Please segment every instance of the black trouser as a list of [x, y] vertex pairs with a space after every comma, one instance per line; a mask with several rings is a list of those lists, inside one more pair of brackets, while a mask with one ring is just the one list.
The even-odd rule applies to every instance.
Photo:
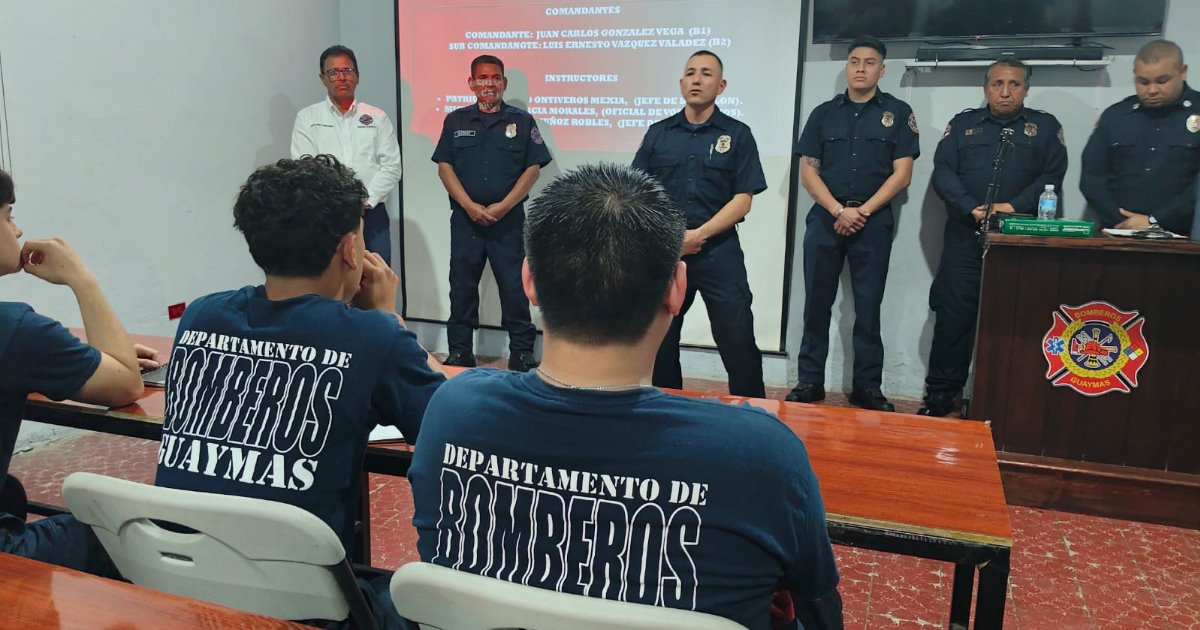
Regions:
[[518, 205], [494, 225], [485, 227], [474, 223], [463, 210], [456, 209], [451, 212], [450, 303], [450, 316], [447, 327], [449, 353], [473, 353], [473, 331], [478, 327], [479, 285], [486, 262], [490, 262], [497, 285], [502, 312], [501, 325], [508, 332], [510, 354], [533, 353], [536, 331], [531, 321], [529, 304], [521, 282], [521, 268], [524, 257], [523, 240], [524, 206]]
[[804, 243], [804, 272], [806, 291], [804, 314], [804, 330], [798, 362], [799, 383], [824, 384], [832, 306], [835, 300], [844, 263], [849, 260], [855, 316], [853, 331], [854, 368], [852, 386], [855, 390], [881, 387], [884, 351], [880, 329], [880, 309], [885, 287], [894, 230], [894, 216], [890, 204], [874, 213], [867, 221], [863, 229], [850, 236], [840, 236], [833, 229], [835, 218], [820, 205], [814, 205], [807, 216]]
[[391, 263], [390, 223], [385, 204], [381, 202], [366, 212], [363, 217], [364, 227], [364, 245], [367, 251], [379, 254], [390, 267]]
[[952, 221], [946, 225], [943, 248], [938, 270], [930, 290], [929, 299], [930, 309], [936, 313], [934, 332], [926, 381], [926, 394], [958, 394], [967, 382], [974, 342], [979, 300], [982, 264], [982, 249], [972, 227]]
[[683, 257], [687, 267], [687, 288], [685, 301], [679, 315], [675, 317], [658, 351], [654, 367], [653, 384], [660, 387], [683, 388], [679, 346], [684, 316], [691, 306], [698, 291], [703, 299], [711, 325], [711, 330], [724, 366], [729, 375], [728, 388], [732, 395], [765, 398], [762, 370], [762, 357], [754, 339], [752, 301], [743, 255], [736, 232], [732, 230], [709, 241], [699, 253]]

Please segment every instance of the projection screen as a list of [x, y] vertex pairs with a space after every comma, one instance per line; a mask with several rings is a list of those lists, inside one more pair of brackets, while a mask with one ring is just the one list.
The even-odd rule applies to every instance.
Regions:
[[[707, 48], [722, 57], [728, 86], [717, 102], [722, 111], [748, 124], [756, 137], [769, 189], [756, 197], [747, 220], [739, 226], [754, 302], [756, 338], [762, 350], [779, 350], [784, 313], [788, 191], [802, 3], [794, 0], [631, 0], [587, 4], [499, 0], [397, 0], [397, 31], [401, 142], [404, 162], [402, 240], [407, 317], [419, 320], [444, 321], [448, 318], [449, 201], [430, 159], [447, 113], [475, 102], [467, 86], [471, 59], [484, 53], [503, 59], [509, 84], [504, 101], [531, 112], [554, 157], [530, 195], [532, 200], [555, 175], [584, 163], [608, 161], [629, 164], [648, 126], [681, 110], [679, 80], [689, 54]], [[706, 313], [699, 298], [685, 319], [683, 343], [713, 345]], [[501, 312], [490, 268], [481, 281], [480, 324], [498, 326]]]

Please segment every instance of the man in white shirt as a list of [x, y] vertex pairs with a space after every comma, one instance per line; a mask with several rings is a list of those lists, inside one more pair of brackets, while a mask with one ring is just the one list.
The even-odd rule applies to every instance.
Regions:
[[321, 80], [327, 91], [327, 98], [298, 112], [292, 133], [291, 158], [296, 159], [303, 155], [331, 154], [353, 170], [368, 191], [367, 210], [364, 216], [364, 237], [367, 250], [380, 254], [390, 266], [391, 262], [390, 227], [385, 201], [401, 177], [401, 157], [395, 129], [385, 111], [354, 99], [359, 76], [355, 53], [348, 47], [336, 45], [326, 49], [320, 56]]

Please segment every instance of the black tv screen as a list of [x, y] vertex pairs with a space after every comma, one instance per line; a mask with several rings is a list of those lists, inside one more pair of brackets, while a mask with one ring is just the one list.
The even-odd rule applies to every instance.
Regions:
[[964, 40], [985, 37], [1054, 37], [1136, 35], [1157, 35], [1163, 33], [1168, 0], [814, 0], [813, 26], [814, 42], [821, 43], [849, 40], [860, 34], [869, 34], [884, 39], [930, 40], [952, 39]]

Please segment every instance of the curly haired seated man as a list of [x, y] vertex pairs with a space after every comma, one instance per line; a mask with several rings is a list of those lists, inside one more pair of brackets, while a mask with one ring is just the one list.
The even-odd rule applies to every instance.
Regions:
[[[365, 253], [363, 231], [365, 187], [331, 155], [282, 160], [256, 170], [243, 185], [234, 206], [235, 227], [243, 233], [253, 258], [266, 275], [264, 284], [205, 296], [193, 301], [180, 321], [167, 377], [166, 406], [156, 485], [188, 490], [260, 498], [299, 506], [326, 521], [350, 553], [368, 433], [378, 424], [396, 425], [410, 443], [416, 441], [429, 398], [444, 381], [440, 364], [423, 349], [395, 311], [398, 277], [377, 253]], [[381, 627], [402, 625], [389, 598], [386, 578], [360, 582]]]

